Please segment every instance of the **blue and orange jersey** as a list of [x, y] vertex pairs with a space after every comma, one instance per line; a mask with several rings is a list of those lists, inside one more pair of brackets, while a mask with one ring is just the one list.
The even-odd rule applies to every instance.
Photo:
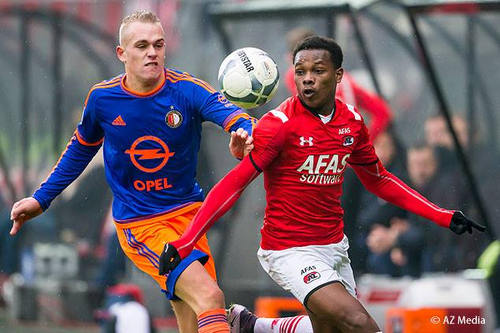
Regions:
[[219, 125], [226, 131], [232, 131], [241, 127], [251, 133], [256, 120], [240, 109], [227, 101], [223, 95], [213, 89], [209, 84], [186, 73], [166, 68], [163, 83], [156, 89], [144, 95], [130, 90], [124, 85], [125, 75], [120, 75], [110, 80], [101, 82], [92, 87], [86, 99], [81, 121], [67, 147], [47, 179], [32, 196], [40, 202], [43, 209], [47, 209], [53, 199], [81, 173], [102, 145], [103, 149], [106, 177], [114, 195], [113, 208], [113, 217], [118, 222], [125, 222], [160, 214], [203, 199], [203, 193], [196, 179], [197, 156], [200, 146], [202, 122], [210, 121]]

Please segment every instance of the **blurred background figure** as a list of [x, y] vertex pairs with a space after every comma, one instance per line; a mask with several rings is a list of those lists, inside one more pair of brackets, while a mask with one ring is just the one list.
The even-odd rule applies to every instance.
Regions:
[[[353, 235], [353, 262], [357, 263], [356, 267], [359, 271], [377, 274], [384, 274], [396, 277], [405, 275], [420, 276], [420, 249], [422, 242], [421, 232], [407, 220], [408, 212], [388, 203], [365, 190], [355, 177], [349, 177], [349, 184], [344, 185], [345, 191], [349, 193], [350, 197], [344, 201], [344, 208], [349, 220], [345, 220], [347, 231]], [[404, 181], [408, 180], [406, 165], [406, 152], [402, 144], [395, 138], [391, 127], [374, 138], [374, 147], [378, 156], [387, 169]]]
[[131, 332], [138, 333], [156, 333], [157, 331], [153, 323], [153, 319], [149, 311], [144, 305], [144, 297], [142, 292], [137, 285], [129, 284], [118, 284], [107, 289], [104, 308], [96, 312], [96, 319], [100, 322], [102, 329], [102, 333], [127, 333]]
[[[427, 118], [424, 126], [426, 143], [435, 150], [436, 156], [438, 160], [438, 167], [443, 172], [448, 171], [457, 172], [461, 170], [456, 155], [453, 140], [446, 123], [445, 118], [441, 115], [435, 115]], [[467, 150], [469, 148], [468, 133], [467, 126], [465, 120], [459, 116], [454, 116], [452, 119], [452, 123], [457, 135], [459, 141], [463, 148]]]
[[[500, 188], [498, 184], [500, 181], [500, 175], [497, 171], [500, 164], [500, 152], [496, 149], [497, 145], [488, 141], [481, 127], [473, 133], [470, 132], [467, 122], [462, 115], [457, 114], [452, 116], [452, 125], [457, 135], [459, 142], [466, 153], [472, 171], [478, 181], [483, 199], [493, 221], [500, 219], [500, 209], [492, 208], [497, 206], [497, 198], [500, 197]], [[453, 140], [450, 132], [447, 126], [445, 119], [442, 115], [431, 115], [425, 121], [425, 140], [428, 145], [433, 148], [438, 162], [438, 168], [440, 173], [451, 173], [454, 180], [464, 192], [463, 207], [478, 215], [476, 208], [473, 204], [471, 195], [466, 183], [460, 162], [458, 158]], [[496, 235], [500, 230], [498, 223], [492, 225]]]
[[[407, 212], [384, 201], [376, 198], [370, 193], [364, 192], [365, 199], [360, 208], [358, 222], [370, 231], [364, 240], [369, 250], [367, 271], [371, 273], [386, 274], [393, 276], [419, 276], [420, 272], [419, 267], [419, 248], [421, 244], [421, 238], [419, 233], [407, 220]], [[393, 173], [406, 182], [408, 178], [406, 167], [406, 150], [395, 136], [392, 130], [388, 129], [374, 139], [374, 147], [380, 159], [389, 171]]]
[[[440, 169], [439, 162], [434, 149], [426, 144], [414, 144], [408, 151], [408, 172], [410, 182], [418, 192], [430, 198], [437, 204], [452, 207], [462, 207], [466, 206], [468, 196], [463, 184], [458, 179], [454, 173]], [[442, 270], [452, 272], [475, 267], [478, 258], [485, 246], [484, 241], [478, 242], [478, 237], [471, 237], [467, 240], [459, 238], [452, 234], [448, 235], [437, 228], [431, 226], [419, 217], [410, 214], [410, 220], [414, 222], [415, 227], [420, 228], [424, 236], [424, 245], [421, 249], [422, 255], [422, 272], [433, 272]]]
[[117, 284], [125, 277], [126, 271], [126, 258], [120, 246], [117, 234], [113, 224], [113, 220], [111, 211], [111, 207], [109, 207], [108, 213], [104, 221], [101, 234], [99, 247], [98, 251], [99, 255], [100, 263], [96, 276], [92, 277], [95, 279], [95, 285], [98, 290], [99, 294], [103, 294], [106, 289]]

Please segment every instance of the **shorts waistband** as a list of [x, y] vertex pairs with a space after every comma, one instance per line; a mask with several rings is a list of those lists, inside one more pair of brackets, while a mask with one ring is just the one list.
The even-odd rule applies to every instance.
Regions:
[[142, 225], [170, 219], [188, 212], [199, 208], [202, 204], [202, 202], [195, 202], [189, 203], [174, 208], [167, 211], [151, 215], [135, 218], [124, 220], [114, 220], [115, 228], [121, 229], [126, 228], [130, 228]]

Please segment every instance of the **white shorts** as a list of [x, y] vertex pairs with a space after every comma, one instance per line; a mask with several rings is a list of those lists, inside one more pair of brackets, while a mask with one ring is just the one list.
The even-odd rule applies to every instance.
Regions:
[[344, 238], [338, 243], [326, 245], [312, 245], [300, 247], [295, 247], [283, 250], [264, 250], [260, 248], [257, 253], [260, 262], [263, 268], [276, 283], [286, 290], [290, 291], [296, 298], [304, 304], [312, 293], [323, 286], [337, 281], [342, 283], [348, 292], [356, 298], [356, 287], [348, 253], [349, 243], [347, 238], [344, 234]]

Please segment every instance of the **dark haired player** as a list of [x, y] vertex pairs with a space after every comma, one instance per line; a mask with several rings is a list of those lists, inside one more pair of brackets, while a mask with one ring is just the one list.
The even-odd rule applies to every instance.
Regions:
[[[182, 237], [166, 246], [160, 258], [160, 273], [164, 274], [175, 268], [191, 251], [196, 241], [233, 205], [247, 185], [263, 171], [267, 203], [258, 258], [265, 271], [283, 288], [290, 291], [306, 308], [315, 332], [376, 332], [381, 330], [356, 298], [355, 283], [347, 252], [349, 245], [343, 230], [343, 212], [340, 204], [343, 176], [346, 166], [351, 166], [367, 189], [387, 201], [424, 217], [459, 234], [476, 229], [483, 231], [484, 227], [468, 219], [460, 212], [441, 208], [430, 202], [386, 170], [379, 160], [370, 141], [367, 129], [362, 118], [355, 108], [335, 99], [335, 88], [342, 78], [342, 51], [334, 40], [313, 35], [302, 41], [294, 50], [295, 82], [299, 94], [284, 101], [278, 108], [267, 113], [259, 122], [254, 132], [254, 150], [246, 157], [214, 187]], [[253, 331], [255, 320], [245, 320], [240, 316], [235, 324], [243, 331]]]

